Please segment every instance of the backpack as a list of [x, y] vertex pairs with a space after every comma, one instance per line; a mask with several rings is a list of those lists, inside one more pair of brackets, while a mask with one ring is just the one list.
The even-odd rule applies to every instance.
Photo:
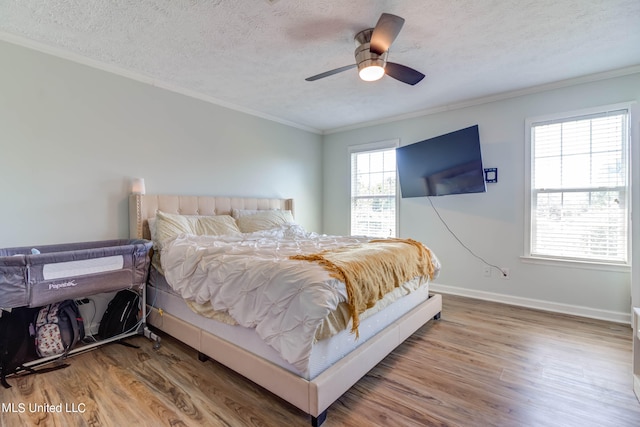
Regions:
[[120, 290], [109, 303], [99, 325], [98, 335], [103, 339], [110, 338], [127, 332], [131, 332], [135, 331], [138, 320], [139, 302], [140, 298], [137, 292], [129, 290]]
[[39, 356], [44, 357], [59, 355], [66, 356], [71, 349], [80, 341], [84, 338], [85, 333], [83, 320], [75, 301], [71, 300], [65, 300], [41, 308], [36, 317], [35, 326], [35, 337], [36, 351]]
[[33, 372], [31, 368], [25, 367], [24, 363], [37, 359], [34, 340], [33, 321], [35, 314], [40, 308], [18, 307], [20, 308], [14, 308], [10, 311], [1, 311], [0, 324], [0, 383], [6, 388], [10, 387], [6, 380], [6, 376], [23, 370]]

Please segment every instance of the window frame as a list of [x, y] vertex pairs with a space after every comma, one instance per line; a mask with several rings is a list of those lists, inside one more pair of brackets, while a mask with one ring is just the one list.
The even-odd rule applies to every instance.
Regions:
[[[633, 101], [577, 110], [527, 118], [525, 122], [524, 179], [524, 226], [524, 255], [520, 257], [523, 262], [569, 267], [628, 272], [632, 262], [631, 253], [631, 213], [632, 199], [631, 178], [632, 174], [631, 165], [631, 144], [632, 136], [631, 131], [634, 114]], [[542, 122], [562, 122], [585, 116], [603, 114], [618, 110], [627, 110], [627, 139], [625, 143], [626, 165], [627, 171], [625, 188], [627, 192], [626, 205], [627, 261], [623, 263], [603, 260], [589, 260], [566, 257], [542, 256], [532, 254], [533, 222], [533, 199], [534, 195], [532, 177], [534, 158], [532, 139], [533, 126]]]
[[[349, 164], [349, 233], [352, 234], [353, 200], [353, 180], [354, 172], [352, 168], [353, 166], [352, 154], [361, 153], [383, 151], [395, 149], [400, 146], [400, 140], [396, 138], [397, 139], [393, 139], [348, 146]], [[396, 237], [400, 235], [399, 212], [400, 201], [399, 200], [399, 183], [396, 163], [395, 173], [396, 171], [395, 192], [395, 225]]]

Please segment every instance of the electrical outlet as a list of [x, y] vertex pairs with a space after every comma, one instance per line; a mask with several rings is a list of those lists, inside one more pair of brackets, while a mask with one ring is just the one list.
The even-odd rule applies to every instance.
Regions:
[[483, 272], [483, 276], [486, 277], [491, 277], [491, 266], [484, 266]]
[[510, 279], [510, 269], [506, 267], [501, 267], [500, 269], [501, 271], [501, 275], [499, 276], [503, 279], [508, 280]]

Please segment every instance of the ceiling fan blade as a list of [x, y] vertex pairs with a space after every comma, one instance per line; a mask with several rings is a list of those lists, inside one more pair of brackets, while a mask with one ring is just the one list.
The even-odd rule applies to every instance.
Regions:
[[358, 65], [354, 64], [349, 65], [345, 66], [339, 68], [328, 71], [309, 77], [304, 80], [308, 81], [313, 81], [333, 75], [342, 72], [356, 67]]
[[376, 54], [380, 55], [387, 51], [399, 33], [405, 21], [404, 19], [398, 16], [386, 13], [383, 13], [379, 19], [372, 33], [370, 44], [370, 51]]
[[410, 85], [414, 85], [420, 82], [425, 76], [425, 75], [412, 68], [399, 64], [391, 62], [387, 62], [385, 68], [385, 73], [391, 77], [402, 82]]

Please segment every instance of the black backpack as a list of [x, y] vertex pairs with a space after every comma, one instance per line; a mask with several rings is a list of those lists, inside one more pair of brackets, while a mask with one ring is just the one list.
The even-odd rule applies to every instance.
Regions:
[[109, 303], [99, 325], [98, 335], [103, 339], [110, 338], [123, 333], [135, 331], [136, 325], [138, 322], [138, 315], [140, 298], [137, 292], [130, 290], [120, 290]]
[[6, 376], [21, 371], [32, 371], [32, 369], [25, 367], [24, 364], [37, 358], [33, 336], [33, 321], [35, 313], [40, 309], [37, 308], [18, 307], [8, 311], [1, 311], [0, 324], [0, 383], [6, 388], [10, 387], [6, 380]]
[[36, 353], [42, 357], [46, 357], [60, 355], [64, 357], [79, 342], [85, 337], [84, 324], [77, 305], [74, 300], [65, 300], [60, 302], [54, 303], [41, 308], [38, 313], [35, 319], [35, 341]]

